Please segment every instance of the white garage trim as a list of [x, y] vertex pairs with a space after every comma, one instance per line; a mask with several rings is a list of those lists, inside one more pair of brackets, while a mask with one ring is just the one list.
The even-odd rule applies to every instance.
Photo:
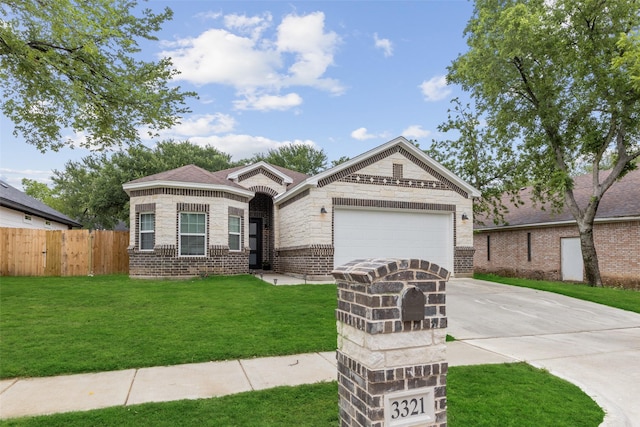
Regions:
[[414, 258], [430, 261], [453, 272], [453, 257], [454, 253], [453, 236], [453, 214], [449, 212], [429, 212], [412, 210], [380, 209], [345, 207], [335, 206], [334, 211], [334, 266], [342, 265], [355, 259], [366, 258]]

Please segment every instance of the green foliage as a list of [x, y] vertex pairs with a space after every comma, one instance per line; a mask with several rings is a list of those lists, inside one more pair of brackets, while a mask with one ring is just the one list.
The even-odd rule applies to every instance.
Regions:
[[[104, 148], [139, 141], [138, 127], [144, 126], [150, 129], [150, 133], [175, 125], [180, 115], [189, 111], [185, 104], [185, 98], [196, 94], [180, 92], [179, 88], [168, 86], [176, 72], [168, 58], [150, 62], [136, 60], [140, 40], [155, 40], [153, 33], [158, 31], [163, 23], [173, 17], [169, 8], [156, 15], [148, 9], [142, 10], [140, 18], [132, 14], [137, 6], [135, 0], [98, 0], [84, 1], [70, 0], [42, 1], [26, 0], [0, 3], [0, 83], [2, 112], [15, 123], [15, 133], [42, 151], [55, 150], [65, 145], [75, 145]], [[70, 130], [83, 133], [85, 140], [79, 143], [68, 136], [64, 140], [62, 133]]]
[[273, 286], [252, 276], [214, 276], [203, 279], [175, 280], [138, 280], [119, 275], [89, 277], [3, 277], [0, 286], [0, 328], [2, 335], [0, 342], [0, 378], [19, 376], [46, 376], [69, 373], [90, 372], [154, 366], [336, 350], [335, 312], [336, 285]]
[[509, 427], [572, 426], [598, 426], [604, 418], [604, 412], [594, 401], [576, 386], [566, 381], [553, 376], [546, 372], [523, 363], [512, 364], [467, 366], [454, 367], [449, 370], [447, 380], [448, 425], [453, 427], [458, 426], [490, 427], [499, 426]]
[[[587, 282], [601, 286], [597, 257], [590, 232], [602, 196], [619, 177], [626, 173], [640, 155], [640, 90], [637, 79], [638, 32], [640, 28], [640, 3], [636, 1], [616, 0], [604, 2], [597, 0], [507, 0], [476, 0], [474, 13], [465, 30], [469, 50], [457, 58], [449, 68], [448, 81], [470, 91], [480, 115], [485, 118], [492, 135], [489, 152], [494, 151], [493, 141], [505, 146], [515, 144], [514, 152], [533, 189], [535, 200], [551, 200], [556, 208], [566, 206], [576, 219], [583, 238], [583, 252]], [[590, 164], [594, 178], [591, 202], [586, 206], [578, 206], [573, 193], [573, 176], [585, 163]], [[599, 175], [602, 158], [612, 151], [614, 163], [606, 178]]]
[[25, 193], [26, 194], [42, 202], [48, 206], [61, 212], [64, 208], [64, 206], [60, 199], [58, 194], [46, 184], [33, 180], [24, 177], [21, 182]]
[[339, 158], [331, 161], [331, 166], [329, 167], [335, 167], [350, 160], [351, 159], [347, 156], [342, 156]]
[[326, 153], [321, 149], [317, 149], [309, 145], [303, 144], [294, 143], [284, 145], [277, 149], [271, 149], [266, 154], [260, 153], [249, 159], [242, 160], [241, 163], [246, 164], [250, 164], [262, 161], [309, 175], [314, 175], [326, 169], [327, 159]]
[[482, 223], [484, 217], [491, 217], [496, 224], [502, 222], [504, 211], [508, 209], [502, 199], [505, 194], [510, 196], [513, 204], [520, 204], [519, 191], [527, 182], [527, 164], [518, 161], [518, 148], [489, 127], [484, 124], [478, 112], [473, 110], [469, 104], [463, 105], [459, 99], [455, 97], [452, 101], [453, 108], [449, 109], [447, 121], [438, 126], [438, 130], [446, 135], [453, 133], [458, 139], [433, 140], [431, 147], [424, 151], [429, 155], [479, 190], [482, 195], [480, 199], [474, 201], [474, 214], [476, 221]]
[[76, 162], [67, 162], [63, 171], [54, 171], [53, 181], [55, 194], [59, 194], [61, 211], [82, 223], [85, 228], [111, 228], [120, 221], [129, 222], [129, 199], [122, 188], [123, 184], [134, 179], [180, 167], [189, 164], [193, 164], [213, 172], [231, 167], [231, 157], [210, 146], [201, 147], [186, 141], [178, 142], [169, 140], [158, 143], [154, 149], [139, 145], [131, 146], [125, 151], [116, 152], [109, 156], [105, 153], [96, 153]]

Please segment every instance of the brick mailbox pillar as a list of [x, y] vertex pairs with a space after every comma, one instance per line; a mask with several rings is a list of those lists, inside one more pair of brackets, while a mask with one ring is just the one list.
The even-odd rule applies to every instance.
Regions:
[[445, 360], [445, 348], [447, 320], [445, 306], [445, 287], [449, 277], [448, 271], [424, 260], [408, 259], [368, 259], [357, 260], [337, 268], [332, 272], [338, 286], [338, 307], [336, 311], [338, 335], [337, 359], [341, 426], [391, 427], [428, 426], [446, 427], [446, 374], [448, 366]]

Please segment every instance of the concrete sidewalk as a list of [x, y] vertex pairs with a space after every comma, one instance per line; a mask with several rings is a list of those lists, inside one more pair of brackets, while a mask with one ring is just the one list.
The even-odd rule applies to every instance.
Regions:
[[[161, 402], [177, 400], [211, 398], [248, 391], [266, 389], [279, 386], [291, 386], [336, 380], [336, 359], [334, 351], [286, 356], [144, 368], [118, 371], [39, 378], [0, 380], [0, 419], [75, 411], [83, 411], [113, 406], [125, 406], [151, 402]], [[450, 365], [507, 362], [515, 360], [459, 342], [449, 343], [448, 354]]]

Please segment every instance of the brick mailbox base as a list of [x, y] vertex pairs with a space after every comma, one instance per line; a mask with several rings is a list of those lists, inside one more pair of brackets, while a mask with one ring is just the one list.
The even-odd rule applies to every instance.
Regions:
[[448, 271], [426, 261], [413, 259], [369, 259], [357, 260], [335, 269], [332, 273], [338, 285], [338, 306], [337, 311], [338, 345], [337, 358], [341, 425], [375, 427], [446, 426], [446, 375], [448, 366], [445, 360], [446, 325], [445, 289], [449, 276]]

